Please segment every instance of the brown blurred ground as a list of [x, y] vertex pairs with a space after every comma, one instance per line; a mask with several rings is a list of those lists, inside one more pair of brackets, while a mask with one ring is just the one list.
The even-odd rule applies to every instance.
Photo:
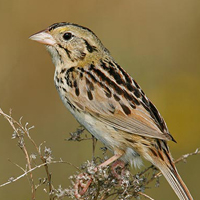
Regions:
[[[64, 141], [70, 131], [74, 131], [78, 125], [72, 116], [64, 107], [54, 87], [53, 79], [54, 67], [48, 54], [43, 46], [29, 40], [28, 37], [32, 34], [43, 29], [52, 23], [64, 21], [73, 22], [89, 27], [99, 36], [104, 44], [111, 52], [116, 61], [128, 71], [139, 83], [148, 96], [156, 105], [164, 117], [172, 134], [179, 143], [170, 143], [172, 154], [176, 158], [185, 153], [190, 152], [200, 145], [200, 130], [199, 126], [200, 96], [200, 0], [178, 0], [172, 1], [148, 0], [128, 0], [124, 1], [114, 0], [96, 0], [74, 1], [64, 0], [52, 1], [54, 0], [45, 1], [37, 0], [33, 1], [21, 0], [12, 0], [6, 1], [0, 0], [0, 45], [0, 106], [6, 113], [12, 107], [14, 117], [18, 119], [23, 115], [24, 122], [28, 121], [31, 125], [36, 125], [31, 135], [38, 143], [46, 141], [46, 145], [52, 148], [55, 158], [62, 158], [78, 166], [84, 161], [91, 158], [91, 142], [71, 143]], [[6, 121], [0, 115], [0, 156], [1, 160], [0, 171], [0, 184], [6, 182], [9, 177], [18, 175], [23, 172], [8, 161], [8, 158], [21, 165], [25, 164], [24, 157], [14, 140], [11, 140], [12, 130]], [[199, 199], [200, 157], [190, 157], [187, 164], [178, 165], [179, 171], [195, 199]], [[0, 199], [30, 199], [30, 189], [27, 179], [23, 178], [17, 182], [0, 189]], [[58, 164], [50, 167], [53, 174], [53, 182], [56, 187], [60, 184], [65, 188], [68, 184], [68, 176], [75, 171], [72, 167]], [[146, 192], [151, 196], [159, 200], [177, 199], [166, 182], [162, 179], [160, 188], [154, 188]], [[47, 195], [40, 189], [37, 194], [37, 199], [48, 199]], [[44, 177], [44, 169], [39, 169], [35, 174]]]

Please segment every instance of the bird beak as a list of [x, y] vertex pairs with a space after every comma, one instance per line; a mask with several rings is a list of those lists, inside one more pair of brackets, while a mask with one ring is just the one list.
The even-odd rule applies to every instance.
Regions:
[[50, 45], [52, 46], [56, 44], [56, 42], [54, 38], [52, 36], [48, 31], [49, 30], [46, 30], [42, 31], [32, 35], [32, 36], [29, 37], [29, 39], [33, 40], [46, 45]]

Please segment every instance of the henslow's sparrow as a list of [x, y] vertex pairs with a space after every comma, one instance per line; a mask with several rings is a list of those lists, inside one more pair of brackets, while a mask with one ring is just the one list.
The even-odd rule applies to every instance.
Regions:
[[163, 174], [177, 195], [182, 200], [191, 200], [193, 199], [189, 191], [179, 175], [176, 169], [167, 144], [169, 140], [175, 141], [169, 132], [166, 123], [154, 105], [147, 97], [137, 83], [123, 68], [119, 66], [111, 56], [109, 52], [103, 45], [96, 35], [89, 29], [76, 24], [66, 23], [56, 23], [44, 30], [31, 36], [30, 39], [37, 41], [46, 45], [48, 51], [50, 52], [55, 68], [54, 83], [63, 102], [80, 124], [82, 124], [92, 135], [105, 144], [115, 155], [102, 164], [103, 167], [120, 158], [137, 166], [141, 166], [141, 161], [140, 156], [142, 156], [158, 168]]

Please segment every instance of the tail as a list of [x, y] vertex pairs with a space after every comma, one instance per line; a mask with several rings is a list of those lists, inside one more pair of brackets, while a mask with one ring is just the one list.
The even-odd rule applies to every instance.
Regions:
[[[149, 157], [145, 157], [160, 170], [170, 185], [180, 200], [193, 200], [193, 198], [185, 184], [179, 174], [173, 162], [167, 146], [165, 145], [163, 145], [161, 146], [165, 148], [155, 149], [157, 150], [150, 149], [151, 151], [148, 156]], [[166, 144], [163, 140], [162, 142]]]
[[171, 166], [171, 168], [170, 168], [166, 165], [157, 165], [157, 166], [160, 170], [172, 188], [176, 194], [179, 198], [181, 200], [193, 200], [193, 198], [190, 193], [188, 189], [178, 173], [177, 168], [176, 170], [175, 166]]

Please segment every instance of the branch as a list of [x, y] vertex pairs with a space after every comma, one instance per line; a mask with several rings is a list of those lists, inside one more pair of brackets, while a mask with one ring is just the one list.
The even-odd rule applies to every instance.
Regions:
[[[49, 196], [50, 200], [55, 199], [62, 199], [66, 196], [73, 198], [79, 197], [79, 192], [84, 189], [83, 185], [87, 185], [90, 181], [90, 186], [82, 196], [81, 194], [81, 199], [85, 199], [88, 200], [92, 198], [96, 200], [100, 199], [101, 200], [107, 199], [108, 197], [112, 199], [125, 199], [129, 200], [133, 198], [137, 198], [139, 196], [143, 196], [148, 199], [155, 200], [143, 192], [147, 189], [147, 185], [154, 180], [162, 176], [161, 172], [155, 171], [155, 167], [152, 165], [148, 167], [139, 173], [132, 176], [128, 165], [123, 168], [119, 166], [114, 173], [112, 166], [107, 166], [103, 168], [99, 168], [96, 172], [96, 167], [107, 159], [105, 155], [105, 150], [106, 149], [102, 148], [103, 159], [99, 157], [94, 158], [94, 152], [95, 148], [96, 140], [87, 137], [87, 135], [81, 137], [84, 130], [81, 126], [76, 132], [70, 133], [71, 137], [67, 140], [74, 141], [93, 140], [93, 157], [92, 162], [88, 161], [82, 164], [80, 168], [77, 167], [68, 162], [61, 160], [56, 161], [52, 161], [53, 158], [51, 149], [46, 147], [45, 146], [43, 154], [41, 150], [44, 142], [38, 146], [29, 134], [29, 130], [34, 127], [28, 127], [28, 122], [23, 126], [20, 118], [19, 122], [15, 120], [9, 115], [5, 114], [0, 108], [0, 113], [10, 124], [14, 131], [12, 138], [18, 138], [18, 145], [22, 150], [25, 156], [27, 164], [27, 169], [25, 169], [19, 165], [15, 163], [13, 163], [24, 172], [16, 178], [12, 177], [6, 182], [0, 185], [0, 188], [5, 186], [18, 180], [26, 176], [28, 177], [31, 185], [32, 200], [35, 200], [36, 190], [38, 187], [45, 183], [48, 183]], [[60, 185], [58, 189], [54, 188], [51, 182], [51, 174], [49, 171], [49, 165], [58, 163], [62, 163], [70, 165], [76, 168], [77, 171], [75, 175], [69, 176], [72, 184], [68, 189], [63, 189]], [[42, 162], [41, 164], [34, 167], [31, 166], [31, 162], [36, 163], [33, 159], [36, 159], [36, 154], [29, 154], [27, 148], [25, 144], [25, 135], [30, 140], [32, 144], [35, 148]], [[47, 177], [48, 178], [40, 179], [39, 185], [35, 185], [32, 172], [40, 168], [44, 166]], [[181, 162], [181, 161], [186, 162], [187, 158], [195, 155], [200, 154], [200, 148], [197, 148], [194, 152], [183, 155], [181, 157], [174, 161], [175, 164]], [[150, 171], [151, 173], [150, 169], [153, 169], [153, 175], [149, 177]], [[82, 173], [78, 175], [77, 173]]]
[[138, 194], [145, 197], [146, 198], [150, 199], [151, 200], [155, 200], [146, 194], [141, 192], [138, 192]]
[[[45, 163], [43, 163], [34, 167], [22, 174], [16, 178], [10, 177], [12, 178], [8, 179], [10, 180], [0, 185], [0, 188], [9, 184], [15, 182], [20, 179], [29, 174], [35, 170], [42, 167], [43, 166], [47, 165], [48, 164], [53, 164], [62, 163], [67, 164], [73, 166], [75, 166], [70, 163], [65, 161], [59, 160], [61, 161], [53, 161]], [[19, 165], [17, 166], [21, 168]], [[22, 169], [23, 171], [25, 170], [23, 169]]]
[[200, 148], [197, 148], [194, 152], [183, 155], [179, 158], [174, 161], [175, 164], [181, 162], [181, 161], [186, 162], [186, 159], [191, 156], [195, 155], [200, 154]]
[[[16, 135], [19, 139], [19, 141], [18, 145], [22, 150], [25, 155], [26, 160], [28, 167], [29, 170], [31, 170], [31, 164], [29, 155], [23, 138], [20, 134], [19, 131], [24, 130], [22, 131], [26, 132], [23, 127], [22, 127], [20, 123], [16, 122], [12, 117], [4, 113], [0, 107], [0, 115], [3, 115], [5, 119], [9, 122], [14, 131]], [[35, 189], [34, 185], [33, 174], [31, 173], [29, 173], [31, 185], [32, 195], [32, 200], [36, 199], [35, 198]], [[21, 129], [22, 130], [17, 129], [14, 124], [17, 124]], [[11, 110], [10, 113], [11, 115]]]

